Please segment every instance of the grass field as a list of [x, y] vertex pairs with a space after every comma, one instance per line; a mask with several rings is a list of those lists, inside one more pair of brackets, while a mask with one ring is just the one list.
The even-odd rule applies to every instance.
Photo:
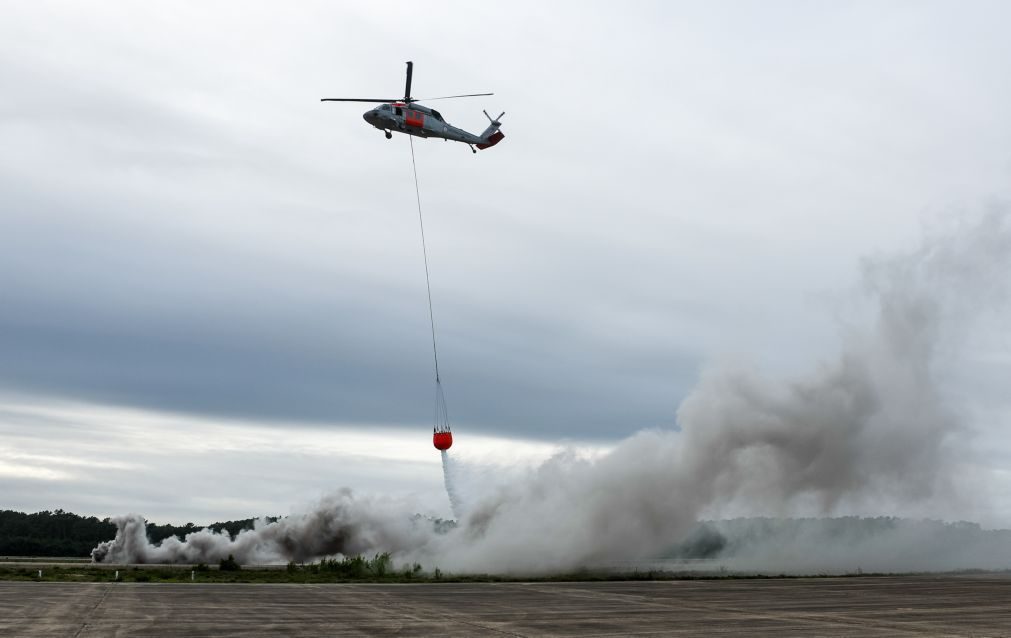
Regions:
[[239, 570], [226, 570], [188, 566], [144, 565], [140, 566], [46, 565], [40, 564], [36, 566], [0, 566], [0, 581], [83, 582], [141, 582], [164, 583], [287, 583], [310, 584], [333, 583], [363, 583], [490, 582], [646, 580], [667, 580], [697, 578], [728, 578], [733, 576], [714, 574], [677, 574], [669, 572], [632, 572], [628, 573], [583, 571], [549, 576], [432, 573], [412, 570], [396, 570], [380, 575], [372, 573], [355, 574], [337, 573], [319, 568], [318, 564], [279, 569], [270, 567], [245, 567]]
[[[218, 567], [179, 565], [57, 565], [40, 563], [36, 565], [0, 565], [0, 581], [72, 582], [185, 583], [263, 583], [268, 584], [378, 583], [393, 584], [402, 583], [557, 582], [655, 581], [696, 580], [780, 579], [821, 577], [826, 575], [817, 574], [804, 576], [783, 574], [777, 575], [726, 572], [616, 571], [583, 570], [549, 575], [507, 574], [448, 574], [440, 571], [428, 572], [415, 569], [390, 570], [380, 574], [372, 572], [350, 573], [328, 569], [318, 563], [302, 565], [276, 566], [247, 566], [237, 570], [223, 570]], [[883, 574], [854, 573], [842, 576], [866, 577], [887, 576]]]
[[[0, 581], [171, 583], [257, 583], [271, 584], [384, 583], [388, 584], [448, 582], [459, 583], [494, 582], [562, 582], [691, 580], [774, 579], [852, 576], [894, 576], [898, 574], [867, 574], [859, 571], [851, 574], [808, 574], [804, 575], [737, 573], [723, 570], [603, 569], [587, 569], [549, 575], [511, 574], [448, 574], [439, 569], [427, 571], [417, 564], [395, 568], [389, 554], [383, 553], [369, 558], [362, 556], [323, 559], [318, 562], [301, 564], [241, 566], [229, 556], [216, 565], [125, 565], [95, 564], [79, 558], [32, 558], [6, 557], [0, 561]], [[964, 574], [981, 572], [974, 570], [958, 572]]]

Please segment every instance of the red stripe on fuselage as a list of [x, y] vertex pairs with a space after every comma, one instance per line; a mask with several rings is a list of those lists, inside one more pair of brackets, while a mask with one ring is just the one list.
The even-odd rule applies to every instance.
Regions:
[[422, 127], [424, 124], [424, 114], [420, 112], [411, 110], [405, 110], [405, 123], [409, 126]]

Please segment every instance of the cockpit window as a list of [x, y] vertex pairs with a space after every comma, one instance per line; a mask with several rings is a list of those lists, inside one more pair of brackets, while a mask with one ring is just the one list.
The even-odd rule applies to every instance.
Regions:
[[384, 111], [388, 111], [392, 109], [391, 108], [389, 104], [385, 104], [381, 106], [380, 109]]

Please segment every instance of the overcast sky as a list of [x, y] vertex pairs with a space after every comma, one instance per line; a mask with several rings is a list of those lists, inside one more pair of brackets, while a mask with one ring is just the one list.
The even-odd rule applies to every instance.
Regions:
[[[480, 111], [503, 112], [504, 142], [475, 156], [462, 144], [416, 141], [442, 371], [459, 455], [541, 458], [566, 441], [599, 449], [645, 427], [674, 427], [675, 411], [709, 361], [745, 359], [777, 376], [801, 373], [834, 348], [840, 304], [857, 280], [861, 257], [908, 249], [932, 217], [971, 213], [1011, 198], [1011, 9], [1002, 2], [372, 3], [170, 2], [6, 2], [0, 24], [0, 506], [30, 510], [62, 508], [105, 516], [130, 510], [179, 523], [283, 512], [336, 486], [416, 496], [426, 508], [445, 508], [436, 456], [429, 443], [433, 381], [423, 265], [407, 137], [386, 140], [360, 118], [368, 105], [321, 103], [319, 97], [394, 97], [403, 90], [405, 60], [415, 61], [415, 96], [494, 91], [495, 96], [433, 103], [451, 123], [479, 133], [487, 123]], [[1006, 404], [1007, 345], [998, 326], [985, 354], [974, 410], [987, 415], [978, 442], [1000, 470], [1011, 456]]]

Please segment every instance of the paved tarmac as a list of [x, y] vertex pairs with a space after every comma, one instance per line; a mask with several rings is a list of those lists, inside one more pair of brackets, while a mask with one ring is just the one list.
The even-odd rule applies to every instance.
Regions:
[[1011, 578], [998, 576], [941, 576], [591, 583], [352, 585], [274, 585], [0, 582], [0, 636], [16, 638], [122, 636], [138, 637], [307, 636], [598, 636], [660, 635], [837, 636], [1011, 636]]

